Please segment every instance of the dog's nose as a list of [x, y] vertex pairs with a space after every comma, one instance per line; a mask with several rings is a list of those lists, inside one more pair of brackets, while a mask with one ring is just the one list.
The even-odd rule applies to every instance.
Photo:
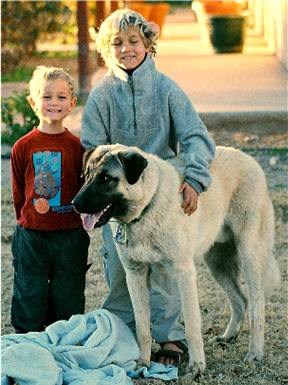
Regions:
[[83, 212], [82, 210], [81, 212], [82, 204], [78, 196], [76, 195], [72, 201], [73, 202], [71, 202], [75, 211], [79, 213]]

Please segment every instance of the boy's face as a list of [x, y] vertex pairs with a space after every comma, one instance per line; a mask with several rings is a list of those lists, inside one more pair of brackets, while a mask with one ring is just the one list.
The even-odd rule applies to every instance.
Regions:
[[124, 69], [129, 70], [133, 69], [140, 65], [144, 59], [147, 52], [149, 52], [149, 49], [145, 47], [138, 31], [132, 26], [125, 31], [113, 34], [110, 39], [111, 46], [110, 50], [111, 58], [111, 63], [119, 66]]
[[76, 98], [71, 98], [69, 87], [66, 81], [62, 79], [55, 79], [42, 84], [43, 85], [40, 90], [38, 97], [30, 97], [29, 100], [30, 104], [41, 121], [41, 120], [50, 123], [58, 121], [62, 121], [70, 112], [74, 107], [76, 103]]

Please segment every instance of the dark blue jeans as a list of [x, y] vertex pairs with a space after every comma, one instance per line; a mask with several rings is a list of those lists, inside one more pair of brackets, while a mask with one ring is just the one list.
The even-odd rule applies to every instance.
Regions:
[[81, 228], [59, 231], [40, 231], [30, 230], [17, 225], [13, 235], [12, 244], [14, 275], [14, 280], [11, 315], [11, 320], [16, 332], [23, 333], [31, 331], [42, 331], [50, 324], [58, 320], [67, 320], [74, 314], [84, 313], [85, 303], [85, 284], [87, 267], [88, 251], [90, 239], [88, 234]]

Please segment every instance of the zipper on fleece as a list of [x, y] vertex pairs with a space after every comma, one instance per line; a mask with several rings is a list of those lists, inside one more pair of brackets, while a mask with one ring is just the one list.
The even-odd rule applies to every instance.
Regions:
[[135, 100], [134, 87], [133, 80], [132, 76], [128, 76], [128, 82], [131, 88], [132, 95], [133, 101], [133, 112], [134, 112], [133, 116], [134, 120], [134, 124], [133, 131], [135, 136], [137, 135], [137, 131], [136, 118], [136, 111]]

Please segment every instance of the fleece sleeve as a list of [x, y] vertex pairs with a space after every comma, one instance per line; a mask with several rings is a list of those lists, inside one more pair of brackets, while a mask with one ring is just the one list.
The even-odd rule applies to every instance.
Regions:
[[184, 176], [186, 181], [199, 193], [208, 189], [211, 183], [211, 178], [209, 170], [210, 165], [215, 156], [215, 145], [205, 125], [196, 112], [188, 97], [180, 88], [176, 87], [170, 95], [169, 100], [169, 106], [172, 123], [172, 127], [179, 142], [180, 148], [180, 152], [183, 153], [185, 161], [185, 171]]

